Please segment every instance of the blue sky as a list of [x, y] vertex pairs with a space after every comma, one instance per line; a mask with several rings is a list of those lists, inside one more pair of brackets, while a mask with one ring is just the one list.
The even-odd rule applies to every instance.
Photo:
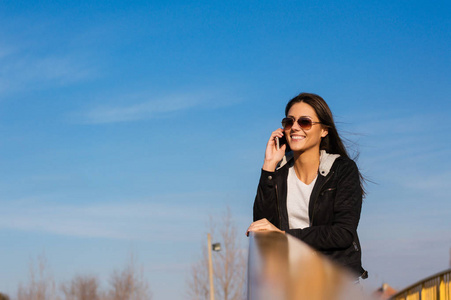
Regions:
[[398, 289], [448, 267], [451, 238], [451, 204], [448, 191], [451, 178], [450, 148], [451, 6], [447, 1], [173, 1], [76, 1], [1, 1], [0, 6], [0, 93], [0, 203], [0, 269], [0, 290], [13, 295], [19, 282], [26, 282], [30, 260], [44, 252], [57, 282], [65, 282], [76, 274], [94, 274], [106, 280], [111, 271], [123, 266], [132, 251], [143, 266], [156, 299], [182, 299], [190, 264], [198, 258], [205, 238], [208, 215], [218, 216], [229, 206], [241, 231], [243, 248], [248, 247], [244, 233], [252, 218], [252, 206], [266, 142], [271, 132], [279, 126], [286, 102], [301, 91], [317, 93], [326, 99], [333, 111], [339, 128], [360, 153], [358, 163], [364, 175], [374, 183], [368, 184], [359, 230], [363, 249], [363, 261], [371, 276], [365, 284], [371, 287], [387, 282]]

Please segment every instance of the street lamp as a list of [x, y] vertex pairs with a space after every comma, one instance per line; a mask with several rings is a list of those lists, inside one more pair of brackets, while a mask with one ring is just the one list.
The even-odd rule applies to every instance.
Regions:
[[221, 244], [219, 243], [215, 243], [213, 244], [212, 245], [212, 250], [218, 252], [221, 250]]
[[210, 300], [214, 300], [214, 292], [213, 277], [213, 273], [212, 254], [212, 250], [217, 252], [221, 250], [221, 246], [220, 243], [211, 244], [211, 236], [208, 232], [207, 236], [208, 242], [209, 267], [209, 272], [210, 292]]

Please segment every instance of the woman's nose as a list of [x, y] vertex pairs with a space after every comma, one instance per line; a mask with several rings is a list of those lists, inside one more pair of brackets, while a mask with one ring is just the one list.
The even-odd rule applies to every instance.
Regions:
[[302, 128], [300, 124], [299, 124], [297, 120], [296, 120], [293, 125], [291, 129], [294, 132], [303, 132], [301, 133], [306, 135], [307, 135], [307, 134], [306, 130]]
[[293, 130], [298, 131], [302, 130], [301, 126], [299, 125], [298, 120], [295, 120], [292, 126], [292, 130], [295, 129]]

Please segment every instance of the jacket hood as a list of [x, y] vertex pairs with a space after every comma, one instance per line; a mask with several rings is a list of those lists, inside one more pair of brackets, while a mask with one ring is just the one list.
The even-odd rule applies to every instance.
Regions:
[[[322, 176], [327, 176], [330, 171], [331, 168], [336, 159], [341, 156], [338, 154], [330, 154], [325, 151], [326, 150], [321, 150], [320, 153], [320, 160], [319, 171]], [[287, 153], [286, 153], [282, 160], [279, 163], [277, 170], [283, 167], [284, 165], [289, 164], [293, 165], [294, 163], [294, 156], [292, 151], [291, 151]]]

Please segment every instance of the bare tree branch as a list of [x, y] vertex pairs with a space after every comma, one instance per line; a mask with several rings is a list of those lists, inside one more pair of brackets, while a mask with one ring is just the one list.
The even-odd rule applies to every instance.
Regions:
[[40, 255], [42, 256], [38, 256], [38, 274], [37, 274], [32, 260], [30, 264], [29, 279], [28, 285], [24, 285], [20, 284], [18, 289], [17, 296], [17, 300], [59, 300], [56, 290], [56, 286], [55, 282], [53, 278], [50, 274], [47, 265], [47, 261], [45, 255]]
[[[237, 236], [237, 230], [233, 220], [230, 208], [227, 208], [220, 221], [215, 221], [210, 215], [210, 223], [209, 228], [212, 235], [213, 239], [221, 241], [221, 251], [213, 254], [214, 275], [215, 287], [215, 299], [232, 300], [240, 300], [245, 298], [245, 282], [246, 264], [245, 253], [240, 248]], [[209, 300], [208, 258], [207, 248], [203, 245], [202, 250], [202, 258], [192, 265], [191, 271], [187, 280], [187, 291], [189, 299], [202, 300]]]
[[65, 296], [65, 300], [100, 300], [98, 288], [99, 287], [98, 278], [91, 276], [77, 276], [69, 283], [71, 284], [62, 285], [61, 289]]
[[152, 298], [148, 283], [144, 278], [143, 270], [138, 271], [134, 263], [133, 254], [127, 266], [121, 271], [115, 271], [112, 275], [110, 280], [111, 288], [110, 292], [108, 294], [108, 300], [149, 300]]
[[[61, 285], [62, 298], [58, 295], [55, 282], [53, 278], [50, 274], [47, 267], [47, 261], [44, 255], [38, 257], [38, 270], [36, 270], [32, 261], [30, 264], [29, 282], [25, 285], [20, 284], [17, 293], [16, 300], [58, 300], [62, 299], [67, 300], [151, 300], [152, 298], [148, 283], [144, 277], [143, 269], [138, 270], [135, 265], [133, 255], [123, 270], [113, 272], [110, 279], [111, 289], [107, 292], [99, 290], [99, 281], [95, 276], [80, 275], [76, 276], [68, 283]], [[6, 295], [0, 294], [0, 300], [9, 300]]]

